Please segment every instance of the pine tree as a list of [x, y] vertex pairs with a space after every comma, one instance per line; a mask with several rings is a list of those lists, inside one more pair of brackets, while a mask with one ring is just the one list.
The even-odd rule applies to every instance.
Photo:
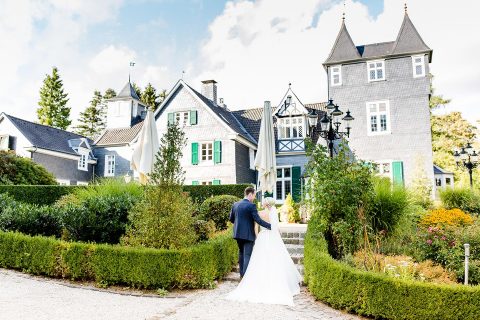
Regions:
[[47, 74], [43, 82], [43, 86], [40, 90], [40, 99], [39, 103], [40, 108], [37, 109], [37, 114], [39, 123], [51, 126], [65, 130], [71, 124], [71, 120], [69, 118], [71, 109], [67, 106], [68, 98], [67, 99], [68, 94], [64, 92], [63, 83], [59, 76], [57, 67], [53, 67], [51, 76]]
[[159, 97], [156, 90], [151, 84], [152, 83], [148, 83], [148, 84], [143, 92], [141, 97], [141, 101], [147, 105], [152, 111], [155, 111], [159, 105], [160, 104], [156, 101]]
[[104, 101], [105, 100], [110, 99], [114, 97], [116, 97], [116, 95], [117, 95], [115, 90], [110, 88], [108, 88], [105, 92], [103, 96]]
[[140, 87], [135, 83], [133, 83], [132, 86], [134, 89], [136, 93], [139, 98], [142, 96], [142, 92]]
[[160, 92], [159, 97], [160, 101], [159, 102], [161, 103], [166, 99], [167, 93], [166, 89], [164, 89]]
[[90, 138], [93, 139], [105, 128], [105, 121], [103, 99], [102, 95], [100, 91], [95, 91], [92, 99], [89, 106], [85, 110], [85, 111], [80, 113], [79, 125], [75, 128], [77, 133]]

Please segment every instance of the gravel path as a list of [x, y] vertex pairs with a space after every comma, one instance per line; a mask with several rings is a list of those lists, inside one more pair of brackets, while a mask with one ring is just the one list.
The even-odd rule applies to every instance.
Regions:
[[290, 319], [361, 319], [355, 316], [346, 314], [314, 301], [304, 290], [295, 300], [295, 307], [271, 305], [240, 303], [223, 300], [223, 297], [237, 285], [236, 281], [222, 281], [215, 290], [199, 290], [185, 291], [178, 294], [172, 294], [165, 298], [144, 296], [137, 296], [124, 293], [120, 294], [70, 283], [65, 281], [47, 279], [27, 275], [10, 270], [0, 269], [0, 301], [1, 319], [34, 319], [38, 320], [47, 319], [51, 320], [60, 319], [117, 319], [146, 319], [150, 320], [171, 319]]

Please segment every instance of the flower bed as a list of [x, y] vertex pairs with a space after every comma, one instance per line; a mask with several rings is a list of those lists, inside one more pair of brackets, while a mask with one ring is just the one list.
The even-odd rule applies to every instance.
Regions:
[[208, 241], [188, 248], [177, 250], [160, 250], [156, 249], [123, 247], [117, 245], [93, 244], [69, 242], [38, 236], [34, 237], [14, 232], [0, 232], [0, 267], [18, 269], [33, 274], [77, 280], [92, 280], [105, 285], [120, 284], [142, 288], [196, 288], [209, 287], [215, 279], [219, 279], [231, 270], [237, 259], [237, 248], [230, 231], [226, 231]]

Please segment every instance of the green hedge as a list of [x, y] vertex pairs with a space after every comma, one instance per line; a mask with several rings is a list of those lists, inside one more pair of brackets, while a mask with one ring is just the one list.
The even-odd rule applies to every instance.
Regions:
[[311, 293], [318, 299], [328, 303], [333, 307], [372, 317], [386, 319], [480, 319], [480, 287], [476, 287], [457, 285], [444, 285], [396, 279], [380, 274], [358, 270], [333, 259], [326, 252], [326, 244], [325, 240], [308, 233], [305, 240], [305, 280]]
[[120, 284], [142, 288], [198, 288], [207, 287], [216, 279], [221, 277], [230, 271], [237, 260], [237, 248], [229, 230], [208, 241], [189, 248], [177, 250], [163, 250], [144, 248], [134, 248], [115, 245], [100, 245], [62, 241], [51, 238], [37, 236], [33, 237], [19, 233], [7, 232], [0, 232], [0, 267], [18, 269], [34, 274], [65, 278], [76, 280], [92, 280], [104, 284]]
[[[9, 193], [15, 200], [28, 203], [42, 205], [51, 205], [64, 195], [71, 193], [76, 188], [85, 188], [88, 186], [66, 186], [54, 185], [50, 186], [24, 185], [0, 185], [0, 193]], [[188, 192], [194, 202], [201, 203], [209, 197], [219, 195], [231, 195], [243, 198], [244, 189], [252, 185], [246, 184], [240, 184], [236, 185], [207, 185], [209, 186], [199, 185], [194, 186], [188, 185], [183, 187], [184, 191]]]

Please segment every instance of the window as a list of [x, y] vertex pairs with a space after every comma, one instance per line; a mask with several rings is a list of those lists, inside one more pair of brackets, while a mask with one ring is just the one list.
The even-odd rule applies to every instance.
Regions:
[[203, 181], [202, 180], [201, 185], [211, 185], [214, 183], [211, 181]]
[[275, 191], [275, 197], [277, 201], [283, 202], [288, 194], [291, 193], [292, 188], [291, 184], [292, 182], [291, 167], [287, 167], [285, 168], [277, 168], [277, 179]]
[[385, 61], [383, 60], [379, 60], [375, 61], [371, 61], [367, 62], [368, 70], [368, 80], [371, 81], [376, 81], [385, 80]]
[[212, 161], [213, 159], [213, 145], [210, 141], [210, 143], [202, 143], [201, 146], [201, 161]]
[[436, 178], [435, 181], [436, 181], [436, 185], [437, 187], [441, 187], [442, 185], [441, 179], [440, 178]]
[[87, 162], [87, 154], [80, 154], [80, 157], [78, 161], [78, 170], [87, 171], [88, 171]]
[[0, 137], [0, 150], [9, 150], [9, 143], [10, 139], [8, 135], [3, 135], [1, 136]]
[[339, 66], [332, 66], [331, 69], [331, 86], [338, 86], [342, 84], [341, 67], [341, 65], [337, 65]]
[[424, 57], [423, 55], [421, 56], [413, 56], [412, 58], [413, 74], [414, 78], [419, 77], [424, 77], [425, 75], [425, 68]]
[[105, 160], [105, 170], [104, 175], [107, 176], [115, 176], [115, 155], [106, 155]]
[[253, 149], [249, 148], [249, 167], [251, 170], [255, 170], [255, 151]]
[[451, 184], [451, 178], [445, 178], [446, 184], [446, 185], [450, 186]]
[[387, 134], [391, 133], [390, 124], [390, 118], [389, 101], [380, 101], [376, 102], [367, 102], [367, 125], [368, 135], [374, 135]]
[[380, 161], [375, 161], [374, 164], [373, 169], [374, 167], [374, 171], [378, 176], [385, 177], [391, 179], [392, 179], [392, 162], [389, 160], [384, 160]]
[[304, 117], [289, 117], [287, 118], [279, 118], [279, 131], [280, 139], [285, 139], [304, 138]]
[[175, 112], [175, 123], [177, 123], [181, 126], [179, 127], [184, 127], [190, 124], [190, 121], [189, 116], [190, 112], [188, 111], [185, 111], [181, 112]]

